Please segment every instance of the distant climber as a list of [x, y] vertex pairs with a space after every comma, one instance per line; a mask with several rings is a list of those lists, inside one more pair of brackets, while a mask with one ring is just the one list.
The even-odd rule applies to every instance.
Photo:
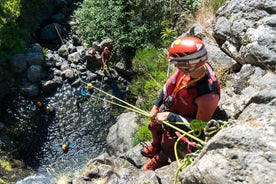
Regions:
[[71, 147], [72, 148], [77, 144], [74, 142], [72, 143], [65, 143], [61, 145], [53, 146], [53, 149], [57, 151], [63, 151], [63, 153], [67, 153]]
[[105, 47], [101, 54], [101, 62], [102, 60], [101, 70], [108, 69], [109, 69], [109, 63], [108, 63], [109, 61], [111, 52], [110, 51], [108, 47]]
[[41, 101], [43, 100], [37, 100], [35, 103], [37, 110], [44, 114], [44, 113], [53, 117], [55, 116], [55, 109], [53, 105], [47, 104], [43, 104], [45, 103]]
[[100, 64], [96, 56], [97, 54], [96, 50], [93, 48], [91, 47], [87, 49], [84, 54], [84, 59], [82, 60], [86, 61], [86, 66], [88, 70], [93, 70]]
[[88, 100], [90, 97], [93, 91], [93, 87], [92, 83], [88, 83], [87, 85], [83, 85], [80, 90], [80, 95], [82, 95], [78, 98], [77, 99], [76, 104], [78, 110], [80, 108], [80, 104], [84, 103], [84, 102], [88, 101]]

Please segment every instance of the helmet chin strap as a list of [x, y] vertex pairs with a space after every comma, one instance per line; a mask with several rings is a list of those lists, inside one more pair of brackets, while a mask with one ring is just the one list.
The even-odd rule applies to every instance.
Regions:
[[[174, 66], [181, 71], [186, 75], [188, 75], [192, 72], [198, 70], [200, 70], [205, 66], [203, 65], [198, 68], [195, 68], [196, 65], [194, 64], [195, 65], [191, 65], [191, 68], [187, 68], [183, 67], [184, 68], [180, 67], [178, 67]], [[167, 74], [167, 79], [170, 75], [171, 69], [170, 67], [174, 65], [169, 64], [171, 63], [169, 62], [168, 61]]]
[[177, 69], [181, 70], [185, 75], [189, 75], [190, 71], [189, 69], [179, 68]]
[[201, 77], [205, 76], [206, 72], [206, 68], [205, 65], [202, 65], [202, 66], [193, 71], [193, 73], [190, 72], [190, 76], [193, 78], [203, 78]]
[[191, 69], [185, 68], [180, 68], [182, 67], [177, 68], [182, 71], [185, 75], [187, 75], [191, 74], [191, 72], [202, 70], [202, 69], [206, 67], [203, 65], [198, 68], [197, 67], [196, 69], [194, 64]]

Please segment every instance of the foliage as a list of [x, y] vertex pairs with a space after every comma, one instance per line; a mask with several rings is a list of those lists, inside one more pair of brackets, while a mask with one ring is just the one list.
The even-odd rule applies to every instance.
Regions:
[[9, 54], [13, 54], [17, 52], [22, 51], [24, 47], [24, 42], [23, 38], [25, 38], [26, 32], [22, 28], [18, 26], [17, 21], [17, 19], [20, 15], [21, 7], [20, 0], [4, 0], [0, 5], [0, 57], [5, 58], [7, 58]]
[[7, 171], [11, 171], [12, 169], [11, 165], [8, 161], [4, 160], [0, 160], [0, 163], [1, 167]]
[[132, 144], [134, 146], [140, 143], [140, 142], [147, 141], [151, 139], [151, 133], [148, 128], [148, 122], [150, 121], [149, 118], [141, 118], [140, 121], [144, 121], [143, 124], [142, 122], [140, 127], [139, 125], [138, 131], [134, 136], [134, 138]]
[[[163, 85], [165, 83], [167, 76], [167, 61], [165, 52], [161, 49], [158, 49], [153, 46], [149, 46], [143, 49], [138, 49], [134, 58], [132, 62], [133, 66], [133, 70], [137, 73], [136, 77], [129, 86], [131, 93], [132, 91], [132, 96], [140, 97], [144, 102], [136, 105], [142, 109], [149, 111], [152, 107], [155, 101], [159, 95]], [[139, 121], [141, 125], [138, 130], [138, 132], [134, 135], [133, 146], [143, 141], [150, 140], [152, 135], [148, 129], [149, 118], [144, 117], [140, 117], [138, 121]]]
[[166, 27], [165, 28], [161, 33], [161, 35], [162, 33], [161, 38], [163, 42], [164, 47], [165, 46], [169, 46], [172, 42], [174, 38], [175, 38], [177, 34], [176, 31], [173, 30], [173, 29]]
[[147, 48], [138, 50], [132, 62], [133, 66], [133, 69], [137, 74], [133, 81], [130, 85], [130, 90], [131, 88], [132, 95], [141, 97], [143, 99], [147, 100], [141, 104], [142, 108], [146, 110], [150, 110], [154, 102], [158, 96], [166, 79], [167, 63], [165, 52], [161, 49], [157, 49], [153, 46], [148, 46]]
[[247, 44], [251, 43], [250, 38], [246, 37], [244, 38], [243, 39], [243, 45], [249, 45]]
[[1, 178], [0, 179], [0, 184], [8, 184], [6, 181]]
[[185, 5], [189, 11], [190, 11], [194, 14], [196, 11], [200, 3], [200, 1], [198, 0], [187, 0], [185, 3]]
[[0, 5], [0, 29], [5, 25], [8, 23], [15, 23], [17, 18], [20, 14], [20, 0], [4, 0]]
[[90, 45], [96, 40], [100, 41], [106, 38], [111, 38], [114, 42], [112, 51], [113, 57], [117, 57], [115, 60], [121, 57], [129, 61], [134, 57], [136, 49], [145, 47], [149, 43], [156, 45], [160, 45], [161, 20], [164, 18], [161, 10], [162, 6], [162, 3], [154, 2], [146, 0], [118, 0], [114, 1], [106, 0], [84, 0], [81, 8], [75, 12], [75, 16], [79, 23], [76, 28], [82, 39]]
[[223, 5], [226, 0], [209, 0], [210, 2], [211, 7], [213, 8], [214, 12], [216, 12], [219, 8], [220, 7]]

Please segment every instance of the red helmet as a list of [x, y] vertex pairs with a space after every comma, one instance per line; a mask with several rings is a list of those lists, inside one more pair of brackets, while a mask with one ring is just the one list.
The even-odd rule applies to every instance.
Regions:
[[172, 43], [169, 49], [168, 54], [168, 58], [169, 62], [175, 65], [176, 67], [183, 68], [190, 70], [192, 70], [196, 69], [200, 67], [208, 60], [207, 51], [204, 44], [200, 39], [193, 37], [180, 37]]

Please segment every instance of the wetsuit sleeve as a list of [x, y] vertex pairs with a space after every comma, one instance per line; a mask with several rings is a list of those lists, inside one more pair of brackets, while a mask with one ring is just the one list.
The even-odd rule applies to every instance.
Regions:
[[177, 70], [166, 82], [166, 84], [164, 85], [162, 90], [158, 98], [155, 102], [154, 105], [157, 105], [155, 106], [160, 107], [162, 104], [164, 99], [171, 94], [172, 94], [172, 92], [174, 88], [176, 79], [179, 73], [179, 70]]
[[201, 120], [206, 122], [210, 121], [218, 105], [219, 99], [219, 95], [215, 93], [208, 93], [210, 94], [206, 94], [195, 99], [195, 103], [196, 103], [198, 108], [197, 112], [196, 119]]
[[180, 115], [170, 112], [168, 116], [168, 120], [171, 122], [188, 122], [187, 119]]
[[155, 102], [154, 105], [157, 105], [155, 106], [160, 107], [161, 106], [163, 102], [164, 96], [163, 90], [162, 90], [159, 96]]

